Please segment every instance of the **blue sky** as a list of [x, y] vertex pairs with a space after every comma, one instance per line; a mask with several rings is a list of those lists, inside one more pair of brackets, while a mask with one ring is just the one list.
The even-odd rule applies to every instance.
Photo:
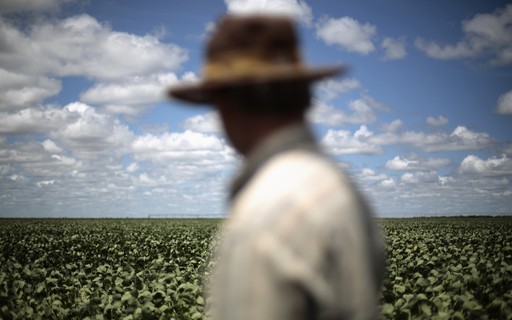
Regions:
[[405, 216], [447, 214], [510, 214], [512, 209], [512, 5], [504, 1], [434, 1], [416, 2], [397, 0], [372, 1], [226, 0], [157, 1], [3, 0], [0, 6], [0, 217], [52, 216], [85, 217], [146, 217], [150, 215], [223, 215], [226, 210], [226, 190], [241, 161], [222, 133], [215, 113], [208, 106], [193, 108], [165, 98], [165, 89], [183, 81], [195, 81], [200, 78], [204, 44], [220, 15], [258, 12], [289, 15], [296, 20], [302, 43], [304, 61], [311, 66], [347, 65], [351, 71], [343, 77], [315, 84], [313, 107], [307, 117], [320, 143], [363, 192], [379, 216]]

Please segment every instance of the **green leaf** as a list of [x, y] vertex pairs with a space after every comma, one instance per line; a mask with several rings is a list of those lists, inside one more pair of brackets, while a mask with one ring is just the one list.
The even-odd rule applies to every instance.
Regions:
[[394, 309], [393, 305], [389, 304], [390, 303], [385, 303], [382, 308], [382, 312], [384, 315], [388, 315], [391, 316], [393, 314], [394, 310]]
[[125, 292], [121, 298], [121, 301], [124, 302], [132, 298], [132, 296], [130, 292]]
[[425, 303], [422, 303], [420, 307], [421, 310], [423, 314], [424, 314], [428, 317], [430, 317], [432, 313], [431, 310], [430, 306]]

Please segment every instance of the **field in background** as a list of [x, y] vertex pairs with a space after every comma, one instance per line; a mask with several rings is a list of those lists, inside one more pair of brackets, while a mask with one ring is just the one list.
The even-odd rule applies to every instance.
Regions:
[[[208, 258], [221, 220], [195, 219], [172, 220], [148, 219], [143, 220], [1, 219], [0, 224], [0, 319], [199, 319], [204, 317], [203, 279], [212, 263]], [[484, 218], [439, 218], [379, 219], [387, 244], [388, 259], [387, 274], [382, 290], [381, 305], [383, 318], [465, 319], [470, 318], [512, 319], [512, 217]]]

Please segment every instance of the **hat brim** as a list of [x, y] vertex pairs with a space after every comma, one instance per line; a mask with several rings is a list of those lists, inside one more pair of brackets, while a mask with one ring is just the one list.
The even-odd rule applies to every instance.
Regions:
[[205, 80], [194, 83], [180, 85], [171, 87], [168, 91], [169, 97], [184, 101], [193, 104], [211, 104], [211, 93], [217, 90], [227, 88], [233, 88], [250, 85], [297, 81], [313, 82], [324, 78], [342, 74], [346, 72], [346, 68], [342, 66], [330, 67], [298, 70], [281, 74], [274, 74], [266, 76], [238, 77], [220, 80]]

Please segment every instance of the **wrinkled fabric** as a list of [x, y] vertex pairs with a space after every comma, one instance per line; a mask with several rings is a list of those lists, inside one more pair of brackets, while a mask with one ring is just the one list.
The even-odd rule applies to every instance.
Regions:
[[308, 130], [300, 125], [286, 129], [269, 138], [248, 157], [243, 170], [234, 182], [229, 219], [223, 229], [217, 259], [217, 265], [211, 281], [211, 315], [214, 320], [249, 319], [378, 319], [377, 298], [383, 271], [382, 245], [368, 208], [352, 184], [336, 165], [320, 152]]

